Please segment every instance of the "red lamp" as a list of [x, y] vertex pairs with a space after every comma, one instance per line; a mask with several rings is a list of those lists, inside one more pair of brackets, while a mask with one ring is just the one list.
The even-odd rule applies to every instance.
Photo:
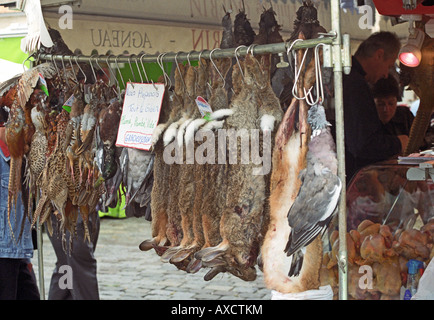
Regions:
[[422, 58], [421, 49], [425, 37], [425, 33], [421, 30], [414, 27], [414, 19], [413, 17], [409, 19], [409, 35], [408, 39], [407, 44], [402, 47], [399, 54], [399, 59], [401, 63], [409, 67], [416, 67], [419, 65]]

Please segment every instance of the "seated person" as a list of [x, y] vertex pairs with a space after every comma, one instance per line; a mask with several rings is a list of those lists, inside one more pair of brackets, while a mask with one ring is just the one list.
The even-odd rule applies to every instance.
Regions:
[[409, 108], [405, 106], [398, 106], [398, 101], [401, 101], [400, 89], [398, 83], [392, 74], [388, 76], [390, 77], [381, 79], [373, 86], [373, 93], [378, 115], [385, 128], [389, 134], [398, 135], [409, 135], [412, 123], [413, 123], [414, 117]]

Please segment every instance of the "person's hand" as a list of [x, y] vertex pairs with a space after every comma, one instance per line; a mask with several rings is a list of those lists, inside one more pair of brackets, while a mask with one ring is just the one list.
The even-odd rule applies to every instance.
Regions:
[[401, 143], [401, 154], [405, 150], [407, 146], [409, 141], [409, 137], [406, 135], [399, 135], [396, 137], [398, 137]]

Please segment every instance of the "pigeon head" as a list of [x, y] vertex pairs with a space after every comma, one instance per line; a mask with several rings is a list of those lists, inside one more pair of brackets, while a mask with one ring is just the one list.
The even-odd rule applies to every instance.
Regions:
[[331, 125], [328, 121], [327, 121], [324, 107], [320, 104], [316, 104], [312, 106], [311, 106], [308, 112], [308, 122], [311, 126], [312, 132], [315, 132], [320, 131]]

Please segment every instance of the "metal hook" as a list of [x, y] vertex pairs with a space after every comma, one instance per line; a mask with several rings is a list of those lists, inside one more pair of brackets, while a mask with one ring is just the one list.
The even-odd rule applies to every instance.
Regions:
[[[143, 59], [142, 61], [143, 57], [147, 54], [144, 53], [140, 58], [140, 60], [143, 70], [145, 77], [147, 81], [147, 83], [151, 82], [155, 90], [159, 90], [158, 89], [155, 84], [153, 80], [149, 81], [149, 79], [145, 68], [143, 64]], [[158, 61], [157, 62], [158, 64]]]
[[187, 61], [190, 67], [191, 65], [190, 57], [191, 53], [195, 50], [193, 50], [188, 53], [187, 54]]
[[287, 52], [288, 60], [289, 58], [289, 53], [292, 49], [295, 44], [296, 43], [304, 40], [302, 39], [297, 39], [293, 41], [289, 47], [288, 47]]
[[63, 74], [65, 82], [65, 83], [69, 90], [71, 88], [69, 84], [68, 77], [67, 79], [67, 74], [64, 62], [64, 55], [61, 55], [61, 61], [63, 70]]
[[324, 45], [324, 44], [319, 43], [321, 44], [316, 45], [314, 52], [315, 74], [316, 92], [317, 96], [316, 100], [313, 100], [311, 92], [313, 86], [307, 93], [304, 87], [304, 90], [306, 98], [306, 102], [311, 106], [322, 102], [323, 100], [324, 102], [324, 91], [322, 79], [321, 68], [321, 64], [319, 56], [319, 46]]
[[181, 52], [177, 52], [174, 57], [177, 70], [181, 78], [184, 90], [185, 91], [186, 91], [188, 95], [188, 93], [186, 89], [186, 86], [182, 75], [180, 70], [178, 60], [177, 61], [178, 54]]
[[116, 68], [117, 68], [123, 84], [123, 85], [125, 89], [125, 82], [119, 67], [117, 60], [120, 56], [116, 56], [118, 57], [115, 57], [115, 62]]
[[95, 79], [94, 83], [98, 82], [97, 81], [97, 79], [95, 71], [92, 63], [92, 59], [94, 55], [91, 55], [89, 59], [89, 63], [93, 74], [94, 79]]
[[102, 55], [98, 55], [96, 59], [96, 63], [98, 67], [104, 74], [109, 81], [109, 85], [110, 83], [110, 78], [101, 66], [98, 61], [99, 57], [100, 59]]
[[[128, 61], [130, 69], [132, 73], [134, 82], [137, 82], [132, 66], [131, 61], [131, 56], [132, 55], [128, 56]], [[130, 81], [131, 83], [131, 80]]]
[[212, 55], [215, 50], [221, 50], [220, 48], [216, 48], [212, 50], [211, 51], [209, 55], [210, 59], [210, 60], [216, 70], [223, 81], [223, 87], [224, 87], [226, 83], [225, 79], [221, 73], [218, 69], [215, 63], [212, 58]]
[[[309, 48], [305, 50], [305, 52], [302, 59], [300, 67], [297, 72], [297, 60], [295, 57], [295, 65], [294, 63], [295, 75], [294, 84], [293, 86], [292, 93], [295, 98], [299, 100], [302, 100], [306, 98], [304, 97], [298, 97], [297, 93], [296, 93], [298, 90], [298, 82], [302, 68], [305, 62], [305, 59], [307, 55]], [[309, 89], [309, 93], [310, 91], [312, 89]]]
[[[140, 57], [140, 61], [145, 77], [148, 84], [150, 82], [148, 77], [147, 74], [146, 70], [143, 63], [143, 59], [142, 61], [143, 57], [147, 54], [145, 53]], [[153, 84], [153, 81], [152, 82]]]
[[[187, 61], [190, 67], [192, 67], [192, 65], [190, 61], [190, 56], [192, 52], [193, 54], [194, 50], [193, 50], [188, 53], [187, 54]], [[193, 70], [195, 74], [196, 80], [198, 77], [198, 71], [196, 67], [193, 67]], [[199, 81], [195, 81], [195, 87], [196, 89], [200, 87], [199, 83], [197, 82]], [[198, 65], [200, 65], [200, 61], [198, 61]]]
[[135, 59], [136, 66], [138, 71], [141, 82], [141, 83], [145, 82], [143, 80], [142, 74], [140, 70], [140, 68], [138, 64], [138, 56], [136, 55], [134, 55]]
[[[204, 71], [205, 69], [203, 68], [205, 68], [202, 63], [201, 61], [201, 57], [204, 51], [205, 50], [203, 50], [199, 52], [198, 59], [198, 63], [199, 67], [203, 69]], [[209, 88], [212, 88], [210, 83], [210, 79], [207, 79], [207, 84]]]
[[[310, 94], [310, 92], [312, 89], [311, 87], [307, 93], [303, 87], [303, 89], [305, 93], [305, 97], [298, 97], [297, 93], [298, 89], [298, 82], [302, 68], [304, 64], [309, 48], [307, 48], [303, 56], [300, 67], [297, 71], [297, 58], [294, 54], [294, 63], [295, 75], [294, 84], [292, 90], [293, 97], [294, 97], [299, 100], [302, 100], [306, 98], [306, 95]], [[296, 42], [303, 41], [302, 39], [296, 39], [290, 46], [287, 50], [287, 55], [289, 60], [290, 59], [289, 54]]]
[[61, 76], [58, 68], [56, 62], [55, 64], [54, 55], [52, 55], [51, 58], [51, 60], [55, 67], [57, 74], [59, 78], [60, 80], [61, 78]]
[[[172, 82], [169, 75], [166, 73], [165, 73], [167, 77], [169, 83], [169, 87], [173, 86], [172, 85]], [[164, 57], [167, 53], [168, 52], [164, 53], [163, 53], [161, 57], [161, 62], [163, 66], [163, 70], [164, 68], [163, 59]]]
[[[171, 79], [170, 78], [167, 74], [164, 68], [163, 57], [168, 53], [161, 53], [163, 54], [159, 54], [157, 58], [157, 62], [161, 69], [162, 69], [165, 80], [165, 83], [166, 87], [168, 82], [170, 84], [167, 86], [171, 87], [172, 85]], [[167, 79], [167, 83], [166, 81]]]
[[204, 68], [202, 63], [201, 62], [201, 57], [204, 51], [205, 50], [203, 50], [199, 52], [198, 59], [198, 65], [202, 68]]
[[86, 75], [80, 66], [77, 60], [81, 55], [77, 55], [79, 56], [75, 56], [75, 61], [79, 69], [83, 75], [84, 77], [84, 82], [85, 84], [87, 80], [87, 76]]
[[240, 64], [237, 51], [241, 48], [243, 47], [247, 47], [245, 45], [241, 45], [237, 47], [234, 52], [235, 57], [236, 61], [241, 73], [242, 77], [242, 80], [244, 84], [244, 73], [242, 69], [241, 64]]
[[23, 63], [22, 64], [24, 72], [26, 71], [25, 67], [25, 63], [33, 56], [36, 55], [34, 53], [30, 55], [23, 61]]
[[249, 50], [251, 50], [251, 55], [254, 55], [254, 47], [258, 45], [256, 44], [251, 44], [247, 49], [246, 54], [249, 54]]
[[69, 54], [69, 62], [71, 66], [72, 71], [74, 75], [75, 81], [77, 83], [79, 82], [77, 76], [77, 74], [76, 73], [73, 65], [71, 56]]
[[115, 57], [115, 56], [110, 54], [109, 56], [108, 54], [106, 61], [108, 68], [108, 70], [110, 74], [110, 79], [112, 75], [116, 83], [117, 91], [118, 96], [120, 96], [120, 85], [118, 80], [117, 79], [115, 71], [114, 73], [110, 65], [109, 60], [111, 56]]
[[[254, 56], [254, 47], [258, 44], [252, 44], [247, 48], [246, 52], [247, 56], [248, 54], [252, 55], [253, 58]], [[265, 88], [266, 84], [265, 86], [261, 86], [259, 83], [256, 75], [252, 75], [252, 79], [253, 79], [255, 83], [261, 90]], [[254, 60], [258, 66], [262, 76], [264, 75], [264, 71], [258, 59], [254, 58]], [[250, 54], [249, 52], [250, 50]]]

